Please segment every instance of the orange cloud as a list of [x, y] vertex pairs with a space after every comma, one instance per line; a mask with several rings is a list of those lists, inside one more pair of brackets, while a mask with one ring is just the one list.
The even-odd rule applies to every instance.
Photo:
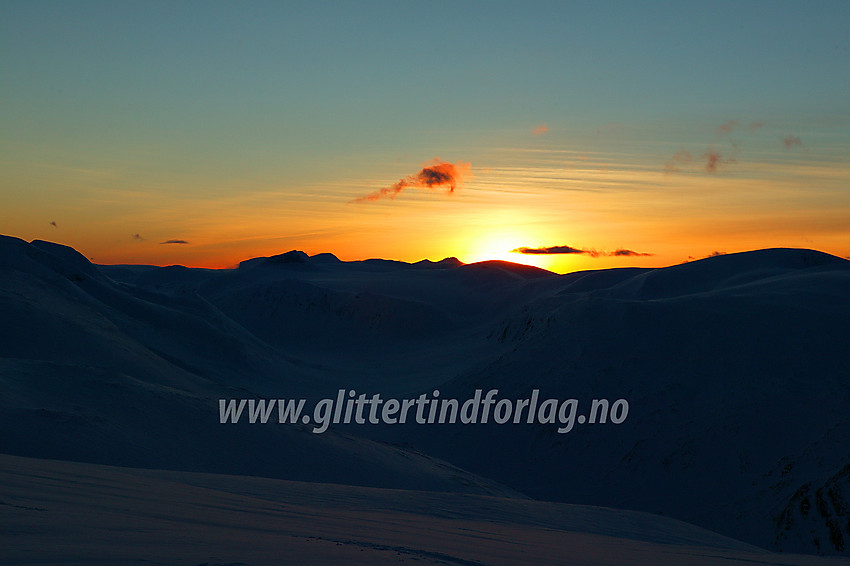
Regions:
[[540, 124], [532, 129], [532, 134], [536, 136], [542, 135], [546, 133], [548, 130], [548, 126], [545, 124]]
[[461, 162], [454, 163], [444, 162], [438, 158], [434, 158], [433, 163], [422, 168], [417, 174], [408, 176], [389, 186], [378, 190], [368, 195], [353, 200], [350, 202], [365, 202], [374, 201], [386, 197], [392, 199], [404, 189], [409, 187], [426, 188], [448, 188], [448, 193], [452, 193], [463, 184], [464, 177], [468, 175], [472, 164]]
[[790, 135], [783, 140], [786, 149], [790, 149], [793, 146], [797, 145], [802, 146], [803, 144], [801, 138], [793, 135]]
[[[705, 159], [705, 171], [709, 173], [714, 173], [718, 171], [722, 165], [738, 162], [735, 156], [739, 146], [736, 144], [732, 144], [732, 156], [726, 157], [718, 150], [710, 148], [700, 157]], [[667, 161], [664, 166], [664, 175], [677, 172], [694, 160], [690, 152], [684, 150], [680, 150]]]
[[710, 149], [703, 156], [706, 160], [705, 168], [708, 173], [715, 173], [721, 165], [728, 163], [733, 163], [737, 160], [733, 158], [724, 158], [720, 152], [716, 150]]

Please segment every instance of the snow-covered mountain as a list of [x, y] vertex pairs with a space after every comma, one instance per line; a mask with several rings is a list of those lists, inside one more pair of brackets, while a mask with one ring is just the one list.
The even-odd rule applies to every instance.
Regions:
[[334, 432], [316, 435], [307, 426], [220, 426], [217, 399], [225, 397], [278, 397], [313, 392], [322, 381], [321, 372], [272, 348], [222, 314], [203, 298], [191, 293], [159, 294], [113, 282], [73, 249], [58, 245], [1, 237], [0, 242], [0, 376], [3, 394], [0, 403], [0, 452], [23, 455], [132, 466], [221, 472], [362, 485], [517, 495], [514, 491], [412, 450]]
[[[529, 302], [504, 318], [489, 335], [495, 349], [503, 347], [497, 359], [444, 385], [444, 394], [495, 387], [506, 397], [522, 397], [532, 385], [557, 398], [626, 398], [631, 405], [628, 420], [620, 426], [578, 426], [567, 435], [552, 434], [551, 428], [503, 427], [498, 431], [429, 429], [422, 448], [537, 497], [661, 512], [767, 547], [790, 551], [843, 552], [850, 541], [850, 485], [847, 472], [850, 461], [850, 368], [850, 262], [807, 250], [765, 250], [642, 272], [600, 272], [565, 276], [561, 292]], [[485, 453], [511, 454], [498, 465], [481, 465], [478, 453], [469, 453], [470, 444]]]
[[[840, 554], [850, 545], [850, 362], [850, 262], [812, 250], [776, 249], [720, 256], [662, 269], [617, 269], [559, 275], [502, 261], [464, 265], [453, 259], [412, 264], [381, 260], [342, 262], [330, 254], [311, 256], [295, 251], [246, 261], [230, 271], [144, 266], [95, 266], [67, 246], [1, 237], [0, 242], [0, 409], [0, 452], [128, 466], [242, 474], [366, 486], [492, 494], [638, 510], [680, 519], [762, 547], [792, 552]], [[341, 388], [411, 398], [438, 388], [444, 398], [468, 399], [476, 389], [498, 389], [501, 398], [527, 398], [533, 388], [549, 399], [627, 399], [629, 416], [621, 425], [578, 425], [565, 435], [550, 424], [339, 426], [319, 435], [300, 425], [219, 425], [217, 398], [321, 398]]]

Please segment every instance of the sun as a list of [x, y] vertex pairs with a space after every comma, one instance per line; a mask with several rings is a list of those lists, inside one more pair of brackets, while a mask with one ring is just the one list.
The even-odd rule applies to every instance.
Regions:
[[463, 259], [467, 263], [472, 263], [491, 260], [497, 260], [541, 267], [545, 269], [549, 258], [542, 256], [534, 256], [517, 253], [511, 251], [520, 247], [529, 245], [528, 242], [533, 242], [537, 239], [518, 231], [516, 232], [501, 232], [481, 235], [472, 239], [468, 251]]

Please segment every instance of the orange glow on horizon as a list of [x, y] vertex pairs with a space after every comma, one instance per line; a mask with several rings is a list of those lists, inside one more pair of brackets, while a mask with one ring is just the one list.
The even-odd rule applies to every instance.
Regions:
[[[245, 260], [300, 250], [310, 255], [332, 253], [345, 262], [377, 258], [410, 262], [456, 257], [464, 263], [495, 260], [535, 266], [557, 273], [625, 267], [662, 267], [702, 258], [716, 251], [729, 253], [775, 247], [809, 248], [849, 257], [847, 212], [850, 201], [845, 189], [846, 165], [826, 163], [815, 165], [753, 163], [736, 165], [741, 173], [664, 175], [663, 171], [626, 163], [617, 168], [609, 163], [604, 175], [583, 160], [581, 168], [557, 168], [545, 162], [531, 166], [481, 168], [451, 199], [440, 192], [412, 191], [395, 200], [383, 199], [361, 206], [347, 204], [351, 197], [387, 184], [380, 178], [286, 186], [257, 184], [237, 194], [223, 190], [208, 198], [149, 190], [132, 184], [121, 190], [93, 186], [85, 196], [86, 207], [75, 207], [71, 192], [63, 192], [45, 209], [29, 207], [25, 201], [9, 201], [3, 232], [26, 240], [42, 239], [70, 246], [99, 264], [182, 265], [201, 268], [231, 268]], [[511, 252], [520, 247], [540, 248], [554, 245], [601, 252], [530, 255]], [[651, 255], [613, 256], [615, 250], [630, 250]], [[49, 184], [63, 186], [59, 174]]]
[[524, 234], [519, 230], [492, 233], [486, 234], [473, 238], [467, 252], [459, 258], [466, 263], [472, 263], [491, 260], [497, 260], [543, 268], [552, 271], [552, 258], [542, 255], [532, 256], [518, 253], [511, 251], [525, 245], [521, 242], [534, 241], [528, 234]]

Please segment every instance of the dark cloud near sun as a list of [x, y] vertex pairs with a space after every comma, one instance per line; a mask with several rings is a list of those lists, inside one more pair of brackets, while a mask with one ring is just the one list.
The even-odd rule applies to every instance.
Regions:
[[538, 248], [522, 247], [511, 250], [512, 253], [531, 254], [585, 254], [589, 253], [589, 250], [585, 250], [574, 248], [570, 246], [552, 246], [550, 247], [542, 247]]
[[50, 221], [49, 224], [53, 227], [55, 228], [58, 227], [56, 222], [54, 221]]
[[606, 255], [617, 257], [646, 257], [653, 256], [656, 254], [650, 253], [637, 252], [632, 250], [626, 249], [618, 249]]
[[189, 244], [189, 242], [185, 240], [179, 239], [170, 239], [172, 240], [167, 240], [159, 243], [162, 245], [163, 244]]
[[378, 190], [368, 195], [353, 200], [350, 202], [369, 202], [384, 198], [394, 199], [403, 189], [411, 187], [418, 188], [447, 188], [449, 195], [462, 186], [464, 179], [469, 173], [471, 167], [470, 163], [459, 162], [455, 163], [443, 162], [439, 158], [435, 158], [432, 163], [422, 168], [418, 173], [406, 177], [389, 186]]
[[801, 146], [804, 144], [799, 136], [790, 135], [783, 139], [784, 146], [787, 150], [795, 146]]
[[587, 255], [591, 257], [639, 257], [654, 256], [655, 254], [649, 253], [637, 252], [632, 250], [620, 248], [611, 252], [607, 252], [581, 248], [577, 248], [565, 245], [560, 246], [540, 247], [536, 248], [526, 247], [521, 247], [510, 251], [516, 253], [531, 255], [566, 254], [570, 254]]
[[132, 239], [136, 241], [144, 241], [145, 239], [138, 233], [131, 235], [131, 239]]

